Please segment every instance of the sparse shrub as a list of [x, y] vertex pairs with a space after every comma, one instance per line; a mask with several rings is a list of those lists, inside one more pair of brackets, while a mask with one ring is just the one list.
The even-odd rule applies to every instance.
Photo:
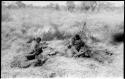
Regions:
[[43, 34], [42, 40], [45, 41], [49, 41], [54, 39], [54, 38], [53, 34], [49, 31], [50, 32], [44, 33]]
[[49, 78], [53, 78], [57, 76], [57, 74], [53, 72], [53, 74], [52, 72], [49, 76]]
[[63, 33], [60, 32], [56, 26], [55, 29], [56, 30], [54, 34], [55, 37], [60, 40], [60, 39], [64, 39], [64, 37]]
[[82, 40], [86, 42], [90, 39], [91, 33], [90, 34], [87, 24], [86, 26], [86, 22], [81, 22], [80, 26], [81, 24], [80, 31], [78, 33], [82, 38]]
[[75, 5], [73, 1], [67, 1], [67, 3], [66, 3], [68, 11], [73, 12], [74, 8], [75, 10]]
[[42, 40], [45, 41], [49, 41], [55, 39], [59, 39], [60, 40], [69, 38], [73, 35], [67, 35], [69, 34], [66, 35], [58, 30], [57, 28], [56, 30], [53, 34], [51, 31], [46, 32], [48, 33], [43, 33], [43, 35]]
[[56, 3], [55, 8], [56, 10], [60, 10], [60, 6], [57, 4]]
[[74, 35], [70, 34], [64, 34], [63, 32], [63, 37], [66, 39], [68, 39], [72, 37]]
[[63, 34], [62, 34], [58, 31], [57, 31], [54, 33], [53, 33], [49, 31], [49, 32], [43, 34], [42, 40], [47, 41], [49, 41], [55, 39], [55, 38], [61, 40], [59, 39], [64, 39]]
[[63, 32], [62, 32], [58, 29], [59, 25], [57, 24], [51, 23], [52, 26], [55, 30], [54, 35], [53, 33], [54, 37], [55, 38], [61, 40], [62, 39], [66, 39], [71, 37], [71, 34], [66, 34]]
[[14, 4], [11, 4], [6, 7], [9, 9], [17, 9], [18, 7], [18, 6]]
[[21, 30], [23, 34], [26, 34], [27, 30], [26, 32], [26, 29], [23, 29]]
[[124, 33], [116, 33], [112, 36], [112, 41], [110, 42], [114, 45], [116, 45], [124, 41]]
[[81, 10], [83, 10], [87, 11], [91, 9], [93, 12], [95, 10], [97, 3], [96, 1], [82, 1], [81, 4]]
[[6, 9], [8, 7], [6, 6], [4, 1], [2, 1], [2, 9]]
[[56, 4], [51, 3], [45, 7], [47, 8], [54, 9], [55, 5]]
[[98, 1], [98, 5], [97, 9], [98, 11], [105, 10], [111, 10], [109, 11], [113, 10], [113, 8], [112, 3], [106, 3], [103, 1]]
[[34, 8], [33, 4], [29, 4], [28, 6], [27, 4], [27, 7], [32, 8]]
[[43, 8], [48, 8], [58, 10], [60, 10], [60, 6], [57, 4], [50, 3], [50, 4]]
[[23, 28], [28, 30], [34, 27], [43, 28], [43, 25], [39, 24], [35, 24], [28, 22], [24, 22], [23, 24], [22, 22], [22, 26]]
[[3, 23], [5, 20], [5, 22], [12, 21], [13, 20], [9, 12], [10, 11], [4, 10], [2, 10], [2, 19]]
[[23, 24], [22, 22], [22, 27], [26, 29], [30, 29], [31, 28], [31, 24], [29, 23], [24, 22]]
[[54, 38], [59, 39], [63, 39], [63, 34], [58, 30], [58, 26], [60, 26], [54, 23], [51, 23], [52, 28], [53, 27], [55, 31], [53, 35]]
[[23, 3], [21, 2], [23, 1], [17, 1], [16, 4], [19, 8], [25, 8], [27, 6]]

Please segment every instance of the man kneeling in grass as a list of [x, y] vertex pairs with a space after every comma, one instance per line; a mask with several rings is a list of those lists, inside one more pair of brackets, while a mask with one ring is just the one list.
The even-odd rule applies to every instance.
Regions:
[[11, 67], [28, 68], [26, 67], [33, 66], [40, 66], [44, 64], [47, 59], [47, 57], [42, 55], [43, 49], [44, 48], [46, 48], [46, 46], [41, 45], [40, 41], [41, 43], [41, 38], [39, 37], [35, 39], [30, 42], [31, 44], [31, 48], [32, 48], [31, 52], [30, 52], [27, 54], [20, 55], [15, 57], [14, 58], [13, 62], [11, 62]]
[[92, 58], [100, 62], [105, 63], [103, 62], [108, 62], [108, 63], [112, 62], [112, 57], [111, 56], [113, 55], [112, 52], [106, 49], [100, 49], [100, 51], [98, 47], [98, 49], [94, 49], [94, 48], [88, 45], [83, 41], [82, 40], [78, 34], [77, 34], [72, 38], [71, 45], [68, 46], [71, 51], [72, 51], [72, 55], [69, 56], [76, 57], [83, 57]]
[[[41, 53], [43, 52], [43, 48], [46, 48], [46, 46], [41, 45], [40, 41], [41, 43], [41, 38], [39, 37], [37, 38], [33, 41], [32, 42], [31, 47], [32, 51], [27, 55], [26, 56], [28, 60], [32, 60], [28, 62], [37, 62], [33, 64], [36, 66], [37, 65], [42, 65], [43, 63], [46, 59], [45, 58]], [[44, 61], [44, 59], [45, 59], [45, 60]]]
[[[88, 55], [84, 53], [87, 49], [86, 50], [86, 45], [84, 41], [82, 41], [81, 37], [77, 34], [72, 38], [71, 43], [68, 47], [68, 50], [69, 48], [72, 52], [72, 56], [70, 51], [70, 56], [74, 57], [81, 56], [79, 55], [84, 54], [86, 56]], [[81, 49], [83, 49], [82, 53], [81, 50]]]

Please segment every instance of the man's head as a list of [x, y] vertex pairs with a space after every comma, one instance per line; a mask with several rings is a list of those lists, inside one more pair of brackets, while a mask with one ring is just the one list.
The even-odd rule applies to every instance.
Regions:
[[75, 36], [76, 41], [77, 40], [81, 39], [79, 35], [77, 33]]
[[69, 45], [67, 47], [68, 49], [72, 49], [70, 48], [73, 46]]
[[41, 42], [41, 38], [39, 37], [37, 37], [36, 40], [37, 43], [40, 43]]

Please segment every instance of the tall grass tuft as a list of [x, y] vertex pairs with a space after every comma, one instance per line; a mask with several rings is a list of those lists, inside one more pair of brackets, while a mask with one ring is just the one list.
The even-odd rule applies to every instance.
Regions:
[[9, 12], [10, 11], [4, 10], [2, 10], [2, 22], [7, 22], [13, 20]]

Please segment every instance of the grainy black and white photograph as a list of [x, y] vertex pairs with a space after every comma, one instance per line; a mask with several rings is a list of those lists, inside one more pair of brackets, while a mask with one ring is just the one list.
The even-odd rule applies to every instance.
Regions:
[[1, 11], [1, 42], [1, 78], [82, 78], [80, 79], [87, 78], [110, 78], [110, 77], [123, 79], [123, 71], [124, 67], [123, 67], [124, 37], [124, 1], [1, 1], [2, 8]]

